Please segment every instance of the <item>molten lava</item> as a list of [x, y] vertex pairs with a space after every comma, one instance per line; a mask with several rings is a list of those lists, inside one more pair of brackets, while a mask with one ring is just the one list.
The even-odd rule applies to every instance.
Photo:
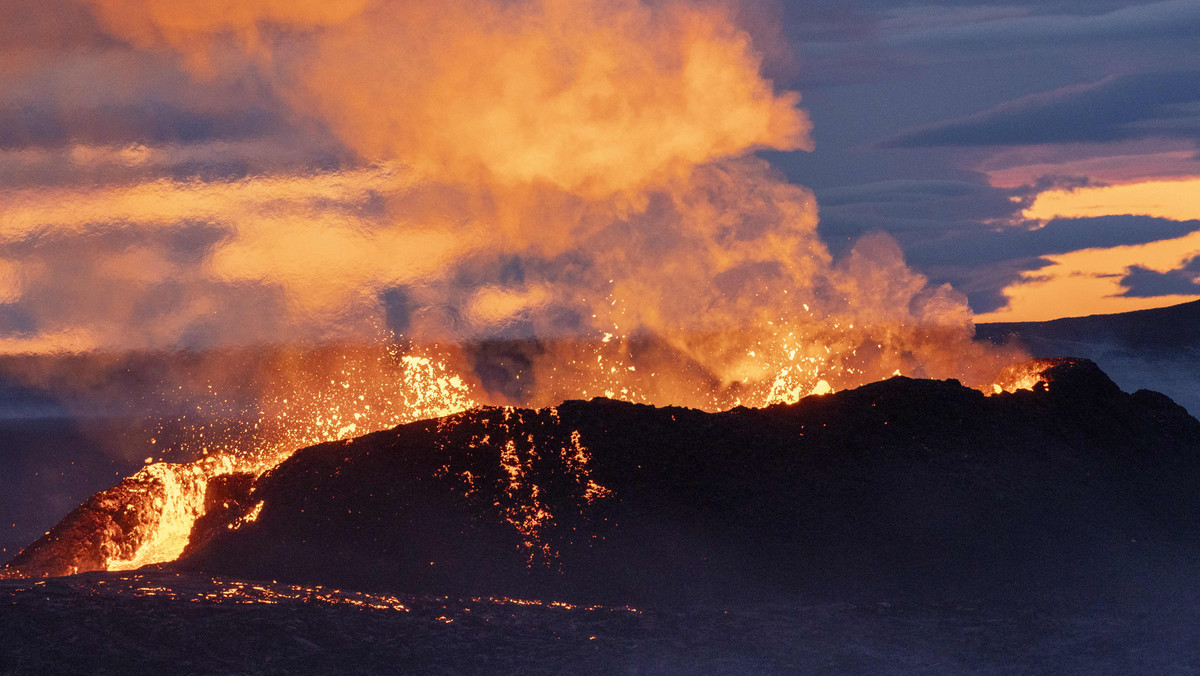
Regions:
[[[394, 348], [342, 356], [338, 376], [325, 382], [288, 380], [294, 387], [302, 381], [306, 388], [262, 398], [264, 417], [234, 426], [227, 420], [190, 422], [187, 418], [177, 422], [183, 434], [172, 450], [202, 456], [198, 460], [181, 463], [159, 462], [148, 465], [108, 494], [103, 492], [80, 508], [82, 521], [103, 523], [100, 541], [65, 545], [81, 551], [59, 555], [64, 564], [48, 564], [47, 574], [72, 573], [98, 569], [116, 571], [176, 560], [187, 547], [197, 520], [204, 516], [213, 480], [238, 474], [259, 475], [280, 463], [298, 448], [388, 428], [415, 420], [449, 415], [475, 406], [467, 385], [441, 361], [421, 353], [401, 355]], [[233, 529], [256, 520], [261, 503], [230, 525]], [[62, 539], [71, 537], [52, 530], [44, 539]], [[225, 412], [220, 408], [204, 411], [211, 417]]]

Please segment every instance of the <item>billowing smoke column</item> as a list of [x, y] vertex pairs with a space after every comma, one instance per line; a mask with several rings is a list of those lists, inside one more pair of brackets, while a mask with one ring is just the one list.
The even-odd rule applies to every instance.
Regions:
[[[23, 232], [59, 232], [64, 240], [95, 227], [97, 214], [131, 232], [139, 243], [102, 255], [68, 284], [120, 293], [91, 292], [86, 310], [46, 294], [54, 261], [12, 261], [8, 297], [48, 298], [37, 306], [40, 341], [57, 349], [92, 350], [305, 339], [323, 341], [373, 335], [380, 323], [416, 343], [468, 344], [468, 360], [495, 398], [538, 404], [593, 394], [712, 408], [770, 403], [902, 373], [985, 383], [1013, 357], [976, 347], [965, 298], [908, 270], [895, 243], [883, 235], [866, 237], [842, 260], [834, 262], [816, 233], [817, 207], [810, 192], [785, 181], [752, 151], [808, 149], [810, 125], [795, 93], [780, 93], [760, 74], [761, 58], [728, 3], [660, 0], [245, 1], [180, 3], [169, 0], [88, 0], [105, 30], [137, 47], [178, 59], [197, 80], [249, 78], [266, 84], [304, 128], [328, 130], [349, 155], [338, 169], [205, 182], [161, 179], [47, 195], [31, 191], [9, 199], [0, 218], [9, 239]], [[188, 222], [201, 243], [192, 256], [175, 256], [168, 237]], [[146, 299], [162, 296], [164, 280], [172, 280], [169, 310]], [[8, 351], [45, 347], [27, 336]]]

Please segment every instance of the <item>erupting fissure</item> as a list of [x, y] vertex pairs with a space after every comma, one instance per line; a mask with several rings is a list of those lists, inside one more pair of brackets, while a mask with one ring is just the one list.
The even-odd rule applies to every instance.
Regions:
[[[139, 492], [153, 491], [148, 509], [143, 508], [135, 532], [127, 532], [103, 566], [108, 570], [129, 570], [177, 559], [187, 546], [195, 522], [204, 515], [208, 483], [218, 477], [241, 472], [259, 476], [274, 467], [300, 447], [383, 429], [422, 419], [441, 418], [477, 406], [475, 395], [462, 377], [451, 372], [445, 361], [414, 354], [400, 356], [395, 347], [388, 349], [385, 362], [345, 364], [341, 376], [315, 392], [296, 392], [270, 400], [278, 409], [274, 436], [266, 436], [267, 426], [260, 420], [242, 430], [240, 438], [226, 426], [219, 431], [228, 436], [215, 441], [216, 430], [197, 425], [186, 428], [193, 436], [184, 445], [205, 443], [200, 460], [184, 463], [151, 463], [131, 479]], [[490, 478], [504, 482], [504, 517], [520, 535], [530, 565], [552, 565], [556, 555], [545, 534], [556, 527], [555, 516], [538, 497], [541, 489], [529, 472], [530, 463], [547, 454], [554, 454], [561, 477], [570, 477], [577, 485], [581, 506], [609, 497], [611, 491], [591, 479], [588, 469], [590, 454], [577, 431], [567, 440], [533, 434], [517, 435], [511, 430], [556, 426], [558, 409], [551, 407], [533, 412], [537, 419], [525, 419], [531, 413], [510, 407], [480, 409], [480, 416], [495, 416], [487, 434], [473, 436], [466, 444], [471, 448], [492, 448], [506, 476]], [[794, 348], [764, 397], [752, 405], [794, 404], [805, 396], [831, 393], [829, 363]], [[1030, 389], [1045, 381], [1041, 373], [1056, 362], [1043, 360], [1006, 367], [992, 384], [979, 387], [988, 394]], [[482, 472], [465, 471], [455, 478], [468, 500], [476, 494], [478, 481], [490, 480]], [[608, 366], [603, 354], [596, 354], [597, 382], [608, 385], [619, 369]], [[263, 507], [261, 501], [229, 527], [236, 528], [254, 521]], [[618, 392], [605, 388], [605, 397], [639, 402], [627, 389]], [[449, 418], [438, 427], [447, 444], [453, 435], [453, 419]], [[386, 364], [391, 366], [391, 380], [377, 378]], [[740, 399], [710, 410], [743, 405]], [[374, 407], [367, 400], [386, 402]]]

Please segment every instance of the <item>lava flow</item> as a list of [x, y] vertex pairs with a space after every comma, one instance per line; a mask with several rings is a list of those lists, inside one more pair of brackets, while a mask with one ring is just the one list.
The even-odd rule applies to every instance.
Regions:
[[105, 563], [108, 570], [127, 570], [176, 559], [185, 550], [195, 521], [204, 514], [208, 482], [218, 477], [239, 473], [260, 474], [279, 464], [298, 448], [381, 430], [415, 420], [444, 416], [471, 408], [475, 403], [461, 377], [448, 371], [445, 363], [424, 355], [400, 354], [392, 347], [374, 356], [375, 362], [345, 359], [344, 369], [326, 385], [260, 399], [263, 416], [239, 428], [230, 428], [226, 420], [213, 425], [182, 423], [186, 436], [180, 446], [186, 452], [188, 444], [199, 444], [203, 459], [185, 464], [155, 463], [146, 467], [132, 479], [153, 485], [161, 495], [153, 503], [160, 516], [131, 557], [114, 556]]
[[[229, 401], [202, 399], [191, 415], [157, 425], [159, 436], [169, 432], [175, 440], [153, 438], [155, 450], [199, 458], [188, 462], [152, 462], [110, 490], [96, 494], [30, 547], [35, 561], [23, 564], [22, 553], [13, 559], [17, 566], [53, 575], [98, 570], [129, 570], [177, 559], [188, 545], [195, 523], [219, 502], [228, 509], [230, 496], [222, 496], [220, 484], [240, 476], [250, 480], [279, 464], [298, 448], [362, 434], [417, 420], [448, 415], [475, 406], [467, 385], [438, 358], [416, 353], [402, 355], [393, 347], [341, 354], [333, 363], [334, 377], [324, 381], [314, 379], [314, 371], [282, 380], [295, 389], [287, 393], [260, 397], [258, 416], [230, 418]], [[256, 515], [252, 509], [241, 521], [250, 522]]]

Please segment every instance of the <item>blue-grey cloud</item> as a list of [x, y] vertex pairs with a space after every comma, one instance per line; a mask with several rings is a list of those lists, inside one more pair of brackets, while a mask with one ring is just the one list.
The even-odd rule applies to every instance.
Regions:
[[88, 109], [71, 109], [47, 102], [0, 108], [0, 149], [52, 148], [74, 143], [97, 145], [159, 144], [176, 142], [189, 143], [211, 140], [238, 140], [261, 137], [277, 131], [285, 124], [276, 112], [257, 106], [215, 111], [191, 110], [174, 103], [155, 100], [143, 100]]
[[892, 180], [860, 185], [815, 190], [822, 213], [818, 230], [835, 256], [843, 253], [860, 237], [870, 232], [880, 231], [887, 232], [898, 240], [910, 258], [932, 242], [942, 241], [949, 237], [969, 238], [991, 232], [993, 223], [1020, 220], [1020, 212], [1026, 205], [1026, 191], [995, 188], [984, 184], [952, 180]]
[[[1200, 31], [1200, 10], [1194, 0], [1147, 1], [1143, 0], [1014, 0], [1007, 2], [956, 0], [928, 3], [899, 0], [862, 0], [837, 5], [836, 9], [812, 7], [812, 0], [790, 3], [785, 29], [796, 44], [802, 66], [795, 84], [806, 90], [861, 82], [882, 83], [910, 82], [936, 70], [939, 78], [969, 70], [987, 81], [1003, 71], [1000, 81], [1025, 80], [1024, 92], [1063, 85], [1065, 73], [1122, 73], [1200, 67], [1200, 52], [1192, 48]], [[962, 100], [966, 91], [986, 94], [986, 89], [933, 91], [933, 96], [950, 104]], [[1104, 51], [1108, 63], [1097, 62], [1096, 52]]]
[[933, 284], [949, 284], [967, 297], [969, 306], [976, 313], [985, 313], [995, 311], [1008, 305], [1009, 300], [1003, 291], [1027, 273], [1047, 267], [1050, 263], [1046, 258], [1022, 258], [986, 265], [944, 265], [922, 266], [920, 268]]
[[[1023, 48], [1028, 45], [1061, 45], [1067, 42], [1089, 42], [1151, 39], [1159, 41], [1175, 39], [1194, 40], [1200, 29], [1200, 5], [1193, 0], [1166, 0], [1162, 2], [1127, 4], [1103, 13], [1079, 12], [1079, 3], [1058, 3], [1024, 15], [983, 17], [979, 20], [955, 22], [949, 21], [923, 25], [906, 22], [885, 40], [888, 44], [900, 47], [950, 47], [975, 50], [988, 47]], [[1052, 14], [1053, 9], [1057, 9], [1062, 13]], [[931, 12], [944, 10], [929, 8]]]
[[1200, 230], [1200, 221], [1179, 221], [1151, 217], [1123, 215], [1072, 219], [1056, 219], [1040, 228], [1012, 226], [980, 232], [956, 232], [914, 247], [910, 255], [913, 260], [931, 264], [987, 264], [1010, 260], [1061, 254], [1084, 249], [1146, 244], [1161, 240], [1178, 238]]
[[1181, 268], [1166, 272], [1162, 272], [1139, 266], [1131, 266], [1121, 283], [1127, 290], [1123, 295], [1129, 297], [1150, 297], [1166, 295], [1200, 295], [1200, 256], [1191, 259]]
[[821, 206], [822, 233], [831, 236], [854, 237], [873, 230], [887, 231], [903, 240], [906, 232], [917, 232], [926, 237], [936, 232], [978, 228], [982, 222], [1011, 219], [1023, 208], [1023, 191], [996, 188], [981, 184], [950, 180], [892, 180], [868, 184], [816, 190], [818, 201]]
[[1078, 142], [1107, 142], [1162, 137], [1200, 140], [1200, 71], [1146, 73], [1109, 78], [1094, 84], [1075, 86], [1022, 98], [977, 114], [909, 132], [885, 141], [883, 147], [978, 146], [1021, 145]]
[[[1050, 265], [1046, 257], [1085, 249], [1137, 245], [1181, 237], [1200, 230], [1200, 221], [1182, 221], [1141, 216], [1114, 216], [1053, 220], [1043, 226], [1021, 219], [1020, 212], [1042, 186], [1009, 190], [963, 181], [937, 181], [896, 180], [816, 191], [821, 208], [820, 232], [835, 255], [843, 254], [860, 236], [873, 231], [886, 231], [900, 241], [908, 261], [936, 284], [948, 283], [965, 294], [975, 312], [990, 312], [1008, 303], [1002, 291], [1026, 273]], [[1160, 286], [1139, 285], [1149, 295], [1159, 295]], [[1134, 281], [1145, 281], [1148, 275], [1141, 275]], [[1169, 281], [1177, 284], [1180, 272]]]
[[[988, 312], [1004, 306], [1008, 302], [1002, 291], [1026, 272], [1039, 269], [1049, 264], [1046, 257], [1084, 249], [1144, 244], [1181, 237], [1200, 230], [1200, 221], [1179, 221], [1138, 216], [1108, 216], [1104, 217], [1054, 220], [1040, 228], [1032, 228], [1032, 224], [1007, 226], [997, 229], [978, 224], [975, 229], [966, 228], [936, 237], [907, 238], [905, 247], [908, 260], [937, 283], [949, 283], [967, 295], [971, 308], [977, 312]], [[1132, 274], [1125, 284], [1134, 291], [1128, 295], [1156, 296], [1171, 293], [1196, 293], [1168, 290], [1168, 284], [1178, 288], [1184, 272], [1171, 273], [1161, 278], [1151, 270]]]

